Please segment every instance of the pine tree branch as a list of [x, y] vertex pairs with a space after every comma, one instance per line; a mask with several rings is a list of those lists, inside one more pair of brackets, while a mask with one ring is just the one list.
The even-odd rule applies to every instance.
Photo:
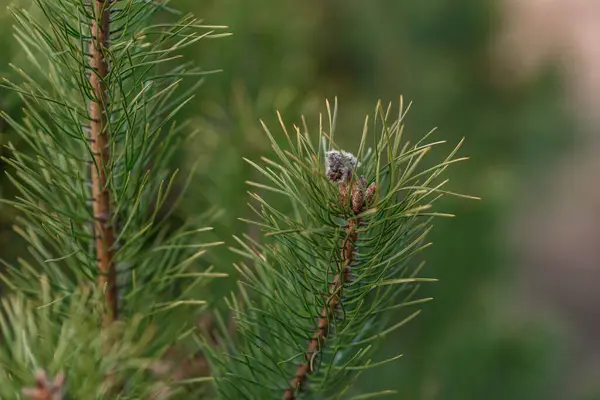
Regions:
[[[315, 358], [324, 346], [334, 317], [341, 303], [344, 285], [351, 280], [351, 266], [354, 260], [358, 235], [357, 228], [362, 225], [360, 215], [364, 210], [366, 204], [372, 200], [376, 186], [373, 184], [366, 188], [366, 181], [363, 177], [351, 185], [351, 169], [346, 169], [344, 165], [339, 167], [344, 173], [337, 171], [331, 172], [335, 167], [330, 165], [329, 178], [339, 184], [340, 207], [344, 208], [348, 202], [348, 195], [350, 195], [350, 206], [351, 212], [345, 230], [346, 236], [340, 249], [340, 272], [335, 275], [333, 283], [329, 285], [329, 292], [326, 304], [322, 309], [317, 324], [317, 328], [309, 342], [307, 350], [304, 356], [306, 360], [297, 367], [295, 376], [290, 382], [290, 386], [284, 390], [283, 400], [295, 400], [298, 391], [302, 391], [307, 378], [316, 368], [318, 362]], [[335, 152], [335, 154], [329, 154], [329, 159], [341, 153]], [[346, 153], [342, 158], [350, 155]]]
[[92, 38], [89, 49], [92, 72], [89, 79], [92, 90], [92, 99], [89, 104], [90, 124], [90, 139], [94, 162], [91, 167], [94, 227], [96, 237], [95, 242], [98, 268], [100, 273], [99, 284], [106, 292], [105, 296], [108, 307], [107, 323], [118, 318], [118, 297], [116, 281], [116, 270], [113, 258], [114, 254], [115, 234], [111, 221], [110, 199], [106, 168], [110, 163], [110, 157], [109, 134], [106, 107], [108, 98], [105, 80], [108, 74], [108, 67], [105, 55], [110, 39], [110, 0], [94, 0], [93, 4], [95, 17], [92, 23]]
[[[27, 151], [12, 148], [10, 163], [16, 168], [12, 179], [21, 195], [12, 203], [25, 214], [16, 230], [27, 242], [31, 257], [21, 259], [18, 265], [9, 266], [5, 283], [22, 297], [23, 310], [30, 300], [38, 307], [27, 307], [28, 313], [15, 312], [0, 333], [10, 346], [0, 347], [0, 398], [13, 398], [23, 387], [33, 400], [64, 400], [53, 395], [51, 382], [32, 378], [31, 365], [66, 369], [69, 377], [69, 396], [87, 398], [90, 392], [109, 398], [123, 397], [165, 399], [167, 383], [198, 375], [204, 360], [197, 357], [175, 358], [169, 382], [159, 382], [147, 372], [148, 361], [158, 356], [151, 350], [183, 347], [196, 314], [182, 308], [204, 303], [196, 299], [201, 293], [201, 283], [220, 275], [203, 272], [208, 263], [197, 262], [205, 248], [218, 243], [198, 243], [197, 235], [207, 230], [187, 221], [183, 225], [169, 216], [178, 204], [169, 197], [178, 190], [178, 175], [170, 166], [189, 126], [175, 123], [175, 116], [189, 100], [208, 71], [177, 60], [181, 50], [205, 38], [219, 36], [212, 33], [223, 28], [203, 25], [190, 14], [172, 23], [152, 24], [153, 15], [164, 8], [168, 1], [111, 0], [33, 0], [37, 16], [15, 6], [16, 36], [28, 60], [23, 69], [14, 67], [21, 82], [0, 84], [18, 92], [25, 106], [22, 122], [1, 114], [25, 141]], [[95, 293], [83, 303], [71, 299], [82, 287]], [[186, 382], [185, 393], [203, 391], [202, 386]], [[47, 294], [40, 291], [39, 275], [47, 276]], [[138, 342], [139, 334], [157, 329], [157, 334]], [[28, 334], [12, 335], [22, 323], [28, 326]], [[66, 305], [80, 303], [82, 310], [65, 309]], [[196, 79], [181, 91], [181, 80]], [[182, 387], [172, 387], [174, 396]]]
[[[435, 162], [434, 166], [423, 166], [423, 159], [438, 142], [423, 144], [429, 134], [411, 146], [403, 140], [405, 112], [401, 98], [398, 116], [394, 121], [390, 108], [377, 103], [373, 132], [367, 116], [356, 156], [338, 149], [334, 139], [338, 103], [327, 103], [328, 129], [324, 128], [324, 117], [319, 118], [317, 140], [313, 140], [304, 119], [303, 128], [294, 126], [295, 136], [278, 116], [287, 143], [285, 148], [264, 123], [263, 128], [271, 143], [276, 159], [263, 157], [261, 164], [247, 160], [267, 182], [249, 182], [252, 186], [268, 192], [263, 196], [251, 192], [258, 205], [250, 205], [260, 220], [247, 222], [259, 226], [263, 235], [261, 244], [249, 237], [235, 238], [240, 247], [231, 250], [253, 264], [235, 263], [240, 276], [239, 290], [243, 299], [241, 303], [233, 297], [227, 304], [235, 313], [237, 332], [235, 344], [216, 348], [205, 342], [203, 348], [209, 359], [216, 387], [223, 398], [234, 399], [301, 398], [337, 399], [347, 397], [349, 388], [361, 371], [384, 364], [373, 360], [373, 351], [382, 338], [402, 326], [420, 311], [397, 323], [392, 323], [393, 309], [418, 303], [412, 299], [421, 282], [431, 282], [417, 277], [423, 264], [413, 264], [414, 256], [429, 246], [426, 240], [433, 218], [448, 215], [430, 211], [435, 203], [445, 194], [467, 197], [440, 189], [447, 181], [438, 179], [455, 159], [461, 141], [442, 162]], [[284, 210], [271, 203], [271, 196], [283, 195], [292, 208]], [[226, 328], [220, 323], [221, 336], [227, 337]]]

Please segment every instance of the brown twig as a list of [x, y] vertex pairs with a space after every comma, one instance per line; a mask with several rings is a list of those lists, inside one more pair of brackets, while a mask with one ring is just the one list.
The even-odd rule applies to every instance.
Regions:
[[[295, 400], [298, 391], [302, 389], [310, 374], [315, 370], [317, 362], [314, 357], [322, 350], [329, 333], [330, 325], [341, 302], [343, 288], [350, 278], [352, 264], [354, 260], [355, 246], [358, 234], [357, 229], [361, 224], [360, 214], [364, 211], [365, 205], [371, 202], [375, 191], [375, 185], [373, 184], [366, 188], [366, 180], [362, 178], [354, 183], [349, 191], [351, 174], [338, 174], [339, 171], [333, 171], [336, 175], [330, 174], [330, 179], [339, 184], [340, 206], [344, 210], [348, 202], [348, 194], [350, 198], [351, 214], [345, 229], [346, 236], [340, 250], [340, 265], [339, 272], [335, 276], [333, 282], [329, 287], [326, 304], [322, 309], [317, 324], [317, 328], [309, 342], [304, 357], [304, 361], [298, 365], [294, 378], [290, 382], [289, 387], [285, 389], [282, 400]], [[344, 175], [342, 182], [338, 180]]]
[[[118, 289], [116, 279], [116, 267], [114, 261], [115, 232], [112, 223], [110, 196], [107, 177], [109, 173], [108, 169], [111, 161], [110, 146], [110, 135], [107, 110], [108, 102], [108, 96], [106, 82], [109, 70], [106, 54], [110, 40], [110, 6], [113, 0], [91, 0], [93, 19], [91, 23], [91, 37], [89, 48], [91, 70], [89, 80], [92, 89], [89, 107], [89, 139], [93, 160], [91, 168], [93, 216], [96, 256], [99, 277], [98, 284], [105, 294], [106, 310], [104, 317], [104, 325], [108, 326], [118, 318]], [[115, 373], [111, 372], [106, 377], [107, 392], [113, 395], [119, 393], [123, 386], [117, 382]]]
[[109, 135], [106, 107], [108, 99], [105, 84], [105, 80], [108, 74], [108, 68], [105, 52], [109, 45], [110, 31], [110, 0], [93, 0], [94, 13], [95, 17], [91, 28], [92, 39], [89, 46], [91, 71], [89, 80], [92, 88], [92, 99], [89, 104], [90, 124], [90, 140], [94, 161], [91, 165], [94, 228], [96, 240], [95, 244], [100, 286], [106, 292], [105, 297], [109, 312], [104, 323], [109, 323], [118, 318], [118, 300], [116, 280], [116, 271], [113, 258], [114, 254], [115, 233], [111, 221], [110, 199], [106, 169], [110, 162]]
[[169, 348], [161, 359], [155, 362], [150, 365], [150, 371], [165, 384], [182, 380], [206, 376], [210, 376], [210, 371], [208, 363], [206, 359], [202, 353], [195, 354], [190, 357], [182, 351], [174, 348]]
[[36, 373], [36, 386], [31, 388], [26, 388], [22, 390], [23, 395], [32, 400], [64, 400], [64, 389], [65, 375], [62, 373], [58, 374], [53, 381], [49, 379], [45, 371], [41, 370]]
[[[211, 373], [210, 366], [206, 357], [202, 352], [189, 356], [180, 349], [172, 347], [167, 350], [161, 359], [151, 364], [149, 370], [160, 380], [155, 384], [156, 393], [147, 400], [164, 400], [169, 398], [170, 394], [169, 384], [172, 382], [201, 377], [210, 376]], [[216, 347], [222, 344], [218, 335], [214, 317], [207, 313], [200, 318], [197, 325], [199, 333], [208, 339], [210, 345]], [[232, 313], [228, 319], [228, 334], [232, 339], [236, 332], [235, 320]]]

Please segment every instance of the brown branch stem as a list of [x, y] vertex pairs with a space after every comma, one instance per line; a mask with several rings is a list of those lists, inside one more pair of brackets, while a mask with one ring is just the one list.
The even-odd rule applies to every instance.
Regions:
[[344, 285], [350, 280], [351, 266], [354, 260], [355, 246], [358, 235], [357, 229], [361, 224], [361, 219], [357, 216], [364, 211], [365, 205], [372, 199], [375, 187], [371, 185], [367, 190], [364, 177], [352, 184], [352, 189], [349, 193], [349, 183], [344, 182], [339, 185], [340, 205], [344, 209], [350, 194], [350, 207], [353, 215], [348, 220], [345, 230], [346, 236], [340, 249], [340, 267], [328, 289], [327, 301], [322, 309], [317, 322], [317, 328], [309, 341], [307, 349], [304, 355], [304, 361], [298, 365], [294, 378], [290, 382], [289, 386], [285, 389], [282, 400], [295, 400], [298, 391], [302, 389], [311, 373], [315, 370], [317, 363], [315, 357], [323, 348], [330, 332], [331, 323], [341, 302]]
[[22, 394], [32, 400], [64, 400], [64, 391], [65, 375], [62, 373], [58, 374], [54, 380], [50, 379], [45, 371], [41, 370], [36, 373], [36, 383], [34, 387], [29, 387], [22, 390]]
[[110, 162], [110, 133], [108, 127], [106, 107], [108, 99], [105, 81], [108, 74], [108, 67], [105, 52], [109, 45], [110, 31], [110, 0], [93, 0], [94, 12], [95, 17], [91, 27], [92, 39], [89, 46], [91, 71], [89, 80], [92, 88], [92, 99], [89, 104], [91, 150], [95, 161], [91, 165], [91, 170], [96, 257], [99, 271], [99, 285], [105, 292], [105, 298], [108, 308], [105, 323], [109, 323], [118, 318], [118, 304], [116, 278], [116, 271], [113, 258], [115, 237], [114, 229], [111, 223], [110, 197], [107, 179], [107, 169]]

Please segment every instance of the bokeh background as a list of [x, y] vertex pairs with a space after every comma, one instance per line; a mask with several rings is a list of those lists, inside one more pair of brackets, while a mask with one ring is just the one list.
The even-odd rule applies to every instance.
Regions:
[[[407, 124], [408, 135], [415, 138], [438, 126], [437, 137], [452, 142], [467, 138], [461, 154], [472, 159], [450, 171], [451, 189], [483, 197], [480, 202], [448, 201], [443, 206], [459, 218], [437, 221], [433, 235], [434, 246], [427, 251], [425, 274], [441, 281], [423, 288], [422, 295], [434, 297], [417, 319], [387, 339], [379, 351], [382, 357], [403, 353], [403, 360], [362, 375], [356, 391], [396, 389], [395, 398], [407, 400], [523, 399], [600, 400], [600, 159], [600, 15], [599, 0], [173, 0], [173, 5], [202, 17], [206, 23], [229, 25], [232, 37], [204, 42], [186, 54], [207, 69], [223, 69], [222, 73], [209, 77], [185, 112], [201, 130], [190, 146], [180, 150], [179, 166], [187, 172], [193, 162], [198, 162], [198, 174], [175, 217], [183, 220], [201, 215], [228, 243], [232, 234], [251, 231], [236, 218], [249, 216], [245, 181], [254, 175], [242, 157], [255, 158], [270, 152], [258, 122], [261, 117], [276, 130], [275, 110], [280, 110], [288, 122], [297, 122], [301, 113], [314, 122], [324, 107], [324, 99], [338, 97], [340, 108], [337, 139], [350, 150], [357, 142], [365, 115], [373, 112], [377, 100], [397, 102], [399, 95], [413, 102]], [[5, 8], [11, 0], [0, 1], [0, 75], [11, 76], [8, 64], [22, 62], [22, 55], [11, 37], [11, 21]], [[0, 204], [0, 258], [10, 261], [27, 254], [12, 230], [16, 215], [11, 208]], [[17, 116], [21, 105], [11, 93], [0, 91], [0, 107]], [[215, 254], [219, 269], [230, 271], [235, 257], [224, 247]], [[15, 194], [4, 174], [7, 165], [0, 163], [0, 195], [9, 199]], [[19, 141], [7, 126], [0, 122], [0, 145]], [[213, 288], [217, 300], [231, 285]], [[12, 0], [23, 7], [31, 7], [29, 0]]]

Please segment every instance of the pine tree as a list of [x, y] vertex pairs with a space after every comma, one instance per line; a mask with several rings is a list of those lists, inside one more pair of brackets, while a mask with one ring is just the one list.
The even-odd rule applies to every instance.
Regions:
[[[422, 264], [413, 259], [426, 246], [432, 218], [449, 215], [432, 210], [434, 202], [447, 193], [440, 178], [448, 166], [465, 158], [454, 158], [461, 143], [442, 162], [423, 167], [426, 154], [444, 141], [428, 143], [429, 134], [412, 146], [402, 138], [406, 111], [401, 103], [395, 119], [391, 108], [377, 105], [374, 117], [365, 121], [361, 142], [354, 154], [338, 148], [334, 139], [338, 104], [327, 105], [327, 130], [321, 117], [317, 135], [311, 135], [306, 120], [291, 132], [279, 117], [287, 140], [280, 144], [264, 125], [277, 160], [248, 161], [267, 181], [247, 183], [270, 195], [253, 194], [258, 221], [246, 221], [263, 231], [260, 239], [241, 234], [232, 250], [240, 257], [238, 291], [227, 301], [228, 313], [208, 313], [203, 288], [214, 278], [226, 277], [203, 260], [209, 247], [221, 244], [196, 220], [176, 227], [169, 218], [182, 194], [172, 192], [178, 173], [169, 169], [175, 153], [195, 131], [189, 124], [177, 124], [174, 118], [198, 89], [204, 76], [212, 73], [179, 60], [179, 51], [202, 40], [223, 36], [225, 27], [204, 25], [190, 14], [173, 23], [155, 22], [156, 12], [176, 14], [167, 1], [131, 0], [33, 0], [42, 18], [15, 7], [12, 11], [16, 22], [15, 39], [28, 57], [28, 65], [15, 68], [22, 82], [3, 84], [18, 94], [24, 106], [22, 121], [3, 115], [29, 148], [10, 147], [11, 180], [21, 193], [12, 203], [22, 214], [15, 231], [28, 243], [29, 255], [6, 267], [2, 280], [11, 293], [1, 301], [0, 398], [72, 399], [111, 398], [148, 399], [215, 397], [233, 399], [348, 398], [350, 384], [358, 373], [396, 359], [372, 361], [372, 353], [380, 339], [418, 315], [418, 310], [396, 324], [391, 321], [392, 311], [429, 301], [415, 297], [420, 283], [432, 281], [418, 276]], [[285, 198], [287, 207], [273, 206], [268, 199], [271, 194]], [[367, 398], [390, 393], [385, 391], [356, 397]], [[191, 172], [183, 181], [194, 182]]]

